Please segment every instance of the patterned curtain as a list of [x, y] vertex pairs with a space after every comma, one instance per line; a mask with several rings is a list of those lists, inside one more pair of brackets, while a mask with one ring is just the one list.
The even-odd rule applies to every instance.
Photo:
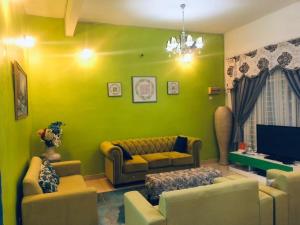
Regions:
[[227, 59], [225, 63], [226, 71], [225, 80], [226, 84], [226, 88], [229, 90], [233, 88], [234, 82], [240, 79], [244, 76], [251, 77], [259, 76], [261, 71], [265, 69], [273, 70], [275, 68], [279, 67], [287, 71], [300, 69], [300, 38], [290, 41], [268, 46], [242, 55]]
[[237, 56], [226, 60], [226, 76], [225, 80], [227, 89], [231, 91], [231, 97], [234, 121], [234, 124], [232, 140], [233, 148], [236, 149], [238, 143], [243, 141], [244, 137], [243, 133], [244, 129], [244, 123], [247, 121], [253, 110], [256, 102], [262, 91], [267, 79], [274, 71], [279, 69], [284, 72], [291, 88], [300, 99], [300, 38], [292, 40], [275, 45], [271, 45], [248, 53], [243, 55]]

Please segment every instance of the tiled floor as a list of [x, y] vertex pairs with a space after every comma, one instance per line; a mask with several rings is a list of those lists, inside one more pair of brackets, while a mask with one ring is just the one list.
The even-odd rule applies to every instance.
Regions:
[[105, 177], [100, 177], [102, 178], [91, 179], [85, 180], [87, 186], [91, 187], [95, 187], [97, 191], [97, 193], [101, 193], [110, 191], [115, 190], [115, 189], [108, 179]]
[[[94, 187], [97, 189], [97, 193], [99, 193], [111, 191], [115, 190], [115, 189], [108, 179], [105, 177], [101, 177], [103, 178], [90, 179], [86, 180], [87, 185], [90, 187]], [[230, 171], [228, 166], [224, 166], [220, 165], [217, 163], [205, 163], [201, 165], [205, 167], [212, 167], [217, 169], [221, 171], [224, 177], [232, 174], [236, 174], [234, 172]]]

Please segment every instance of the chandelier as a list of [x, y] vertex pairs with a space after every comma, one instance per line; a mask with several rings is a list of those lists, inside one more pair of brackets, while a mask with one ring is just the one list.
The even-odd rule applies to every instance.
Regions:
[[192, 61], [193, 55], [196, 50], [198, 50], [202, 49], [204, 45], [203, 42], [203, 38], [199, 37], [195, 40], [194, 41], [192, 36], [185, 33], [184, 18], [184, 10], [186, 6], [185, 4], [181, 4], [180, 6], [182, 10], [182, 30], [181, 34], [177, 40], [176, 37], [172, 37], [168, 40], [166, 48], [166, 50], [170, 55], [171, 57], [171, 54], [178, 55], [180, 58], [182, 62], [188, 63]]

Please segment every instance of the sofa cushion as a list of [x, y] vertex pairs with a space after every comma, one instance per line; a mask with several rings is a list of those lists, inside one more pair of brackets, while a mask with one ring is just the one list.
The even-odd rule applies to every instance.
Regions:
[[142, 159], [143, 158], [148, 162], [149, 166], [149, 168], [155, 168], [166, 167], [171, 165], [171, 159], [167, 156], [166, 156], [162, 153], [151, 153], [153, 154], [149, 154], [141, 155]]
[[87, 187], [82, 175], [70, 175], [72, 176], [61, 177], [60, 179], [60, 183], [58, 186], [58, 192], [64, 192], [76, 190], [83, 189]]
[[161, 153], [164, 155], [170, 158], [171, 160], [172, 165], [177, 166], [188, 165], [193, 164], [193, 159], [192, 155], [184, 153], [182, 153], [174, 151], [175, 152], [169, 152]]
[[182, 152], [180, 153], [185, 153], [187, 152], [188, 142], [188, 138], [186, 137], [178, 136], [176, 139], [175, 143], [173, 147], [173, 151]]
[[123, 171], [126, 173], [138, 172], [147, 171], [148, 169], [148, 162], [141, 157], [142, 156], [137, 155], [133, 155], [132, 158], [133, 158], [132, 160], [128, 160], [124, 161], [123, 167]]
[[51, 173], [53, 178], [54, 178], [56, 184], [58, 185], [60, 181], [60, 178], [57, 174], [55, 170], [51, 164], [49, 160], [45, 160], [43, 163], [43, 165], [47, 168], [48, 168]]
[[123, 154], [123, 160], [132, 160], [133, 159], [131, 153], [127, 150], [120, 144], [115, 144], [115, 146], [119, 147], [121, 150]]
[[41, 170], [39, 178], [39, 184], [43, 191], [43, 193], [49, 193], [56, 192], [57, 190], [57, 181], [53, 176], [49, 168], [42, 164], [41, 166]]

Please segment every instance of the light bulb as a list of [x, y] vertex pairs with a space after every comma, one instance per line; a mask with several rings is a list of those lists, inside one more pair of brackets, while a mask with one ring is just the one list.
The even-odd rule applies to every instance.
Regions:
[[80, 53], [80, 58], [84, 60], [88, 60], [88, 59], [92, 58], [93, 54], [94, 54], [93, 50], [87, 48], [83, 49]]
[[176, 42], [176, 38], [172, 37], [171, 40], [171, 44], [173, 49], [175, 49], [178, 45], [177, 40]]
[[183, 54], [180, 58], [180, 61], [183, 63], [188, 63], [192, 62], [193, 58], [193, 57], [191, 53], [185, 53], [187, 54]]
[[167, 43], [166, 51], [169, 52], [171, 52], [173, 49], [170, 41], [170, 39]]
[[194, 43], [193, 39], [191, 35], [188, 35], [187, 37], [186, 44], [188, 47], [192, 47]]
[[200, 38], [197, 38], [196, 43], [197, 44], [195, 44], [197, 48], [203, 48], [204, 44], [203, 42], [203, 38], [202, 37], [198, 37]]
[[36, 42], [35, 38], [31, 36], [23, 36], [25, 37], [18, 38], [15, 40], [15, 44], [20, 47], [29, 48], [35, 47], [34, 46]]
[[14, 38], [8, 37], [10, 38], [5, 38], [3, 39], [3, 43], [6, 45], [14, 45], [20, 47], [26, 48], [30, 48], [34, 47], [36, 43], [36, 39], [34, 37], [30, 36], [23, 36], [25, 37]]

